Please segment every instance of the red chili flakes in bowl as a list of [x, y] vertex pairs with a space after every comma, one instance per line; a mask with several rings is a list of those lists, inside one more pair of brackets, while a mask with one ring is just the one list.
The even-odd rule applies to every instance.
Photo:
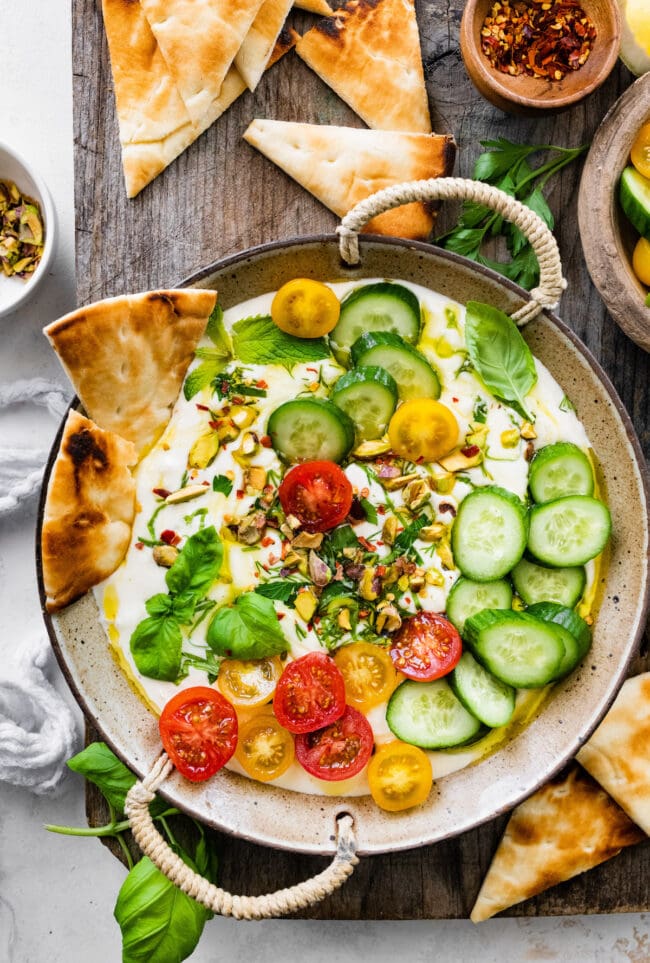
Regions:
[[571, 70], [577, 70], [585, 63], [593, 47], [597, 29], [576, 0], [498, 0], [490, 9], [481, 29], [481, 47], [491, 64], [500, 71], [514, 76], [524, 74], [559, 82]]

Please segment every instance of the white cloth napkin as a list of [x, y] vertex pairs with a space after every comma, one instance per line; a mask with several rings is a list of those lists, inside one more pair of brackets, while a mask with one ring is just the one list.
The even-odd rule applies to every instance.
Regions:
[[[51, 657], [49, 641], [44, 633], [29, 639], [22, 639], [12, 659], [0, 665], [0, 781], [29, 789], [38, 795], [56, 792], [66, 771], [65, 762], [74, 753], [78, 740], [77, 728], [72, 712], [48, 680], [44, 671]], [[47, 451], [34, 448], [0, 448], [0, 516], [12, 512], [40, 489]], [[59, 421], [65, 413], [68, 405], [64, 389], [43, 379], [31, 379], [0, 387], [0, 409], [19, 403], [31, 403], [45, 407]]]

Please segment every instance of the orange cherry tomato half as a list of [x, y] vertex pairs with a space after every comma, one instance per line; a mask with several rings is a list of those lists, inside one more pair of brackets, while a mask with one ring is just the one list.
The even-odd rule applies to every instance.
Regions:
[[266, 707], [253, 716], [241, 723], [235, 757], [247, 774], [258, 781], [266, 782], [276, 779], [286, 771], [293, 762], [295, 755], [293, 736], [279, 724], [270, 707]]
[[322, 652], [311, 652], [289, 663], [285, 668], [276, 688], [273, 704], [275, 715], [281, 725], [293, 733], [304, 733], [314, 731], [330, 724], [342, 716], [345, 710], [345, 689], [343, 677], [331, 657]]
[[398, 677], [387, 649], [379, 645], [366, 642], [357, 642], [341, 647], [335, 655], [334, 660], [344, 679], [347, 703], [361, 711], [365, 712], [387, 700], [396, 686]]
[[282, 672], [282, 664], [278, 656], [249, 660], [225, 659], [221, 664], [216, 684], [225, 697], [234, 705], [240, 707], [254, 707], [262, 705], [270, 701]]
[[645, 177], [650, 179], [650, 121], [643, 125], [639, 131], [631, 149], [631, 159], [632, 163], [639, 173]]
[[372, 729], [366, 718], [354, 708], [347, 706], [342, 717], [329, 725], [314, 732], [305, 733], [296, 736], [295, 745], [296, 758], [306, 771], [317, 778], [329, 781], [338, 781], [354, 776], [364, 768], [370, 758], [374, 743]]
[[420, 748], [395, 740], [380, 747], [370, 760], [368, 771], [368, 780], [372, 798], [379, 807], [390, 812], [396, 812], [411, 808], [424, 802], [428, 796], [432, 786], [433, 778], [431, 763], [426, 753]]
[[436, 461], [451, 451], [457, 445], [459, 433], [458, 424], [452, 411], [440, 402], [429, 398], [407, 400], [399, 406], [391, 418], [388, 428], [388, 434], [391, 447], [397, 455], [414, 462], [424, 461], [429, 462]]
[[331, 461], [311, 461], [295, 466], [284, 477], [277, 492], [285, 515], [294, 515], [308, 532], [324, 532], [341, 523], [346, 517], [351, 509], [353, 495], [352, 486], [342, 469]]
[[421, 681], [433, 681], [451, 672], [458, 662], [462, 653], [462, 641], [455, 627], [443, 616], [425, 611], [421, 611], [405, 619], [393, 640], [390, 653], [395, 668], [409, 678]]
[[634, 249], [633, 256], [633, 270], [640, 281], [645, 285], [650, 287], [650, 241], [642, 236], [638, 241]]
[[203, 685], [183, 690], [173, 697], [164, 707], [159, 720], [160, 735], [165, 751], [181, 774], [190, 780], [198, 782], [208, 779], [226, 764], [235, 751], [238, 731], [238, 720], [233, 706], [215, 689]]
[[338, 322], [340, 311], [340, 302], [333, 290], [323, 283], [311, 279], [297, 278], [285, 283], [276, 293], [271, 304], [271, 319], [284, 332], [302, 338], [318, 338], [331, 332]]

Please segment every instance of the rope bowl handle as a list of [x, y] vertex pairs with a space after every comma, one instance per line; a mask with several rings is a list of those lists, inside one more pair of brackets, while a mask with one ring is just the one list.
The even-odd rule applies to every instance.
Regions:
[[566, 285], [557, 243], [552, 233], [537, 214], [528, 207], [505, 192], [484, 182], [460, 178], [448, 177], [407, 182], [386, 188], [371, 195], [360, 202], [347, 213], [336, 230], [342, 259], [350, 266], [358, 265], [360, 261], [358, 234], [369, 220], [393, 208], [407, 203], [452, 200], [470, 201], [489, 208], [517, 226], [529, 241], [539, 262], [540, 272], [539, 285], [530, 291], [531, 299], [511, 315], [518, 326], [523, 326], [545, 308], [555, 308]]
[[352, 873], [359, 860], [356, 854], [356, 841], [352, 818], [347, 812], [337, 817], [337, 852], [331, 864], [319, 874], [294, 886], [261, 896], [253, 897], [233, 895], [218, 887], [190, 868], [172, 849], [156, 828], [148, 808], [156, 791], [173, 770], [173, 764], [164, 751], [144, 779], [135, 783], [126, 795], [125, 810], [134, 838], [142, 851], [166, 877], [185, 893], [214, 913], [239, 919], [256, 920], [276, 917], [295, 912], [320, 901], [340, 887]]

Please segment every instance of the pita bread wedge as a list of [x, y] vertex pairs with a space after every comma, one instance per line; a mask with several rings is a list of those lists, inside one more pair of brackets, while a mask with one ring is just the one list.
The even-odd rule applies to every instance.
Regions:
[[324, 16], [328, 16], [333, 12], [326, 0], [296, 0], [294, 7]]
[[615, 856], [622, 848], [643, 841], [645, 835], [590, 776], [577, 766], [573, 764], [569, 771], [558, 776], [514, 810], [480, 890], [470, 917], [473, 922], [480, 922], [563, 881], [567, 880]]
[[320, 21], [302, 37], [296, 46], [297, 53], [371, 128], [429, 133], [431, 127], [414, 4], [414, 0], [349, 0], [331, 16]]
[[42, 527], [42, 564], [47, 611], [54, 612], [73, 602], [113, 572], [121, 562], [128, 548], [135, 511], [135, 483], [129, 469], [136, 461], [135, 446], [111, 432], [103, 431], [92, 422], [75, 411], [70, 411], [64, 429], [59, 452], [50, 477]]
[[234, 58], [262, 5], [263, 0], [141, 0], [142, 7], [175, 83], [193, 122], [199, 123], [220, 93], [223, 82]]
[[615, 701], [603, 721], [576, 756], [581, 764], [645, 832], [650, 834], [650, 671], [625, 681]]
[[263, 74], [292, 4], [292, 0], [265, 0], [241, 46], [235, 57], [234, 65], [250, 90], [255, 90]]
[[[399, 182], [442, 176], [451, 173], [456, 148], [453, 139], [448, 136], [313, 125], [260, 119], [254, 119], [244, 134], [244, 138], [308, 190], [333, 212], [341, 217], [358, 202], [378, 190]], [[414, 202], [380, 215], [367, 224], [363, 231], [417, 239], [427, 239], [433, 226], [434, 216], [429, 206]]]
[[187, 289], [183, 290], [155, 291], [103, 300], [77, 310], [50, 324], [44, 329], [89, 416], [103, 429], [115, 432], [134, 444], [139, 456], [155, 442], [167, 423], [181, 387], [184, 376], [216, 302], [215, 291]]

